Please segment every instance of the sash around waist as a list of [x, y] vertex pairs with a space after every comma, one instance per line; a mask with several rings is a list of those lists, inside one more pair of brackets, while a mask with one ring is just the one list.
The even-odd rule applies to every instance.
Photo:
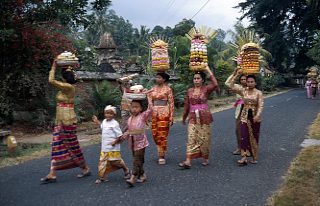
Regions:
[[72, 103], [65, 103], [61, 102], [56, 104], [58, 105], [56, 106], [60, 107], [73, 108], [74, 108], [74, 104]]
[[208, 104], [194, 104], [196, 105], [191, 105], [190, 107], [190, 111], [193, 112], [197, 110], [208, 110], [209, 108]]
[[166, 106], [168, 103], [168, 101], [166, 100], [154, 100], [153, 102], [154, 106]]
[[138, 130], [130, 130], [128, 131], [129, 135], [141, 135], [145, 134], [145, 129], [140, 129]]

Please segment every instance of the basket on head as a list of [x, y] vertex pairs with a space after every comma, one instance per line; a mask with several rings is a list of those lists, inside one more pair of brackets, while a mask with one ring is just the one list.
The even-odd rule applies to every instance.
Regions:
[[260, 54], [259, 49], [259, 45], [255, 43], [247, 43], [242, 46], [240, 54], [241, 61], [240, 66], [243, 70], [243, 73], [246, 74], [258, 74], [260, 71], [260, 65], [259, 60]]
[[61, 67], [70, 66], [74, 66], [79, 64], [79, 59], [75, 56], [76, 55], [70, 52], [66, 51], [64, 52], [59, 55], [58, 55], [57, 59], [56, 64]]
[[166, 71], [170, 68], [168, 50], [168, 43], [161, 39], [156, 39], [158, 40], [153, 39], [151, 43], [151, 52], [152, 64], [152, 68], [157, 72], [164, 72]]
[[190, 70], [195, 71], [203, 71], [208, 65], [207, 47], [207, 43], [217, 35], [216, 31], [210, 28], [204, 27], [202, 27], [198, 29], [194, 28], [193, 28], [185, 35], [191, 40], [190, 55], [189, 66]]

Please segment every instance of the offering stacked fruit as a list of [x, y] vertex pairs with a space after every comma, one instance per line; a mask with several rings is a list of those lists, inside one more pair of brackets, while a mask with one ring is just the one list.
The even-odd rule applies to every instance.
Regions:
[[198, 29], [192, 28], [186, 35], [191, 41], [189, 65], [190, 70], [195, 71], [203, 71], [208, 65], [207, 43], [211, 40], [217, 35], [216, 31], [210, 28], [204, 27], [202, 27]]
[[257, 44], [253, 43], [248, 43], [242, 46], [240, 54], [241, 58], [240, 65], [243, 70], [244, 73], [247, 74], [256, 74], [260, 72], [260, 68], [259, 59], [260, 56], [259, 47]]
[[157, 40], [151, 44], [151, 50], [152, 64], [152, 68], [156, 71], [161, 72], [161, 71], [163, 72], [169, 69], [170, 68], [169, 61], [168, 48], [168, 44], [162, 40], [160, 39]]
[[195, 35], [193, 39], [191, 40], [190, 57], [190, 61], [189, 66], [191, 70], [196, 71], [202, 70], [206, 68], [208, 65], [207, 46], [205, 42], [204, 37], [203, 35], [199, 34], [200, 35]]
[[79, 64], [78, 58], [75, 56], [76, 55], [70, 52], [66, 51], [57, 56], [57, 62], [56, 62], [58, 66], [73, 66]]
[[142, 100], [146, 99], [146, 94], [143, 92], [145, 91], [143, 86], [141, 85], [135, 85], [130, 87], [130, 92], [127, 92], [126, 95], [127, 98], [133, 100]]
[[309, 70], [308, 75], [307, 73], [307, 77], [312, 78], [316, 78], [318, 75], [317, 71], [319, 70], [315, 67], [311, 67]]

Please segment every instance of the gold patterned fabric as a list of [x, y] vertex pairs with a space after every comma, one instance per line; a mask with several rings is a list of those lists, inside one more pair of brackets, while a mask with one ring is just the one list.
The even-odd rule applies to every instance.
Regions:
[[56, 115], [55, 124], [58, 125], [72, 125], [78, 122], [77, 121], [76, 115], [74, 111], [74, 105], [75, 91], [75, 87], [71, 84], [55, 80], [55, 70], [51, 70], [49, 74], [49, 83], [51, 84], [58, 89], [59, 89], [59, 91], [56, 96], [57, 105], [56, 110]]
[[211, 145], [211, 124], [190, 124], [189, 122], [188, 128], [188, 132], [187, 153], [187, 157], [193, 159], [202, 157], [203, 158], [208, 159]]
[[98, 175], [100, 178], [104, 178], [106, 174], [108, 174], [114, 171], [121, 169], [125, 169], [127, 167], [121, 157], [120, 151], [113, 151], [109, 152], [101, 152], [100, 155], [99, 163], [98, 168]]
[[[166, 85], [161, 86], [163, 87], [155, 86], [153, 87], [151, 93], [149, 93], [148, 98], [149, 104], [153, 104], [152, 117], [152, 135], [157, 147], [159, 157], [164, 157], [167, 151], [167, 139], [169, 132], [169, 127], [171, 122], [173, 122], [174, 106], [174, 101], [172, 89], [168, 86]], [[160, 100], [163, 101], [167, 101], [167, 105], [161, 106], [157, 106], [153, 103]]]

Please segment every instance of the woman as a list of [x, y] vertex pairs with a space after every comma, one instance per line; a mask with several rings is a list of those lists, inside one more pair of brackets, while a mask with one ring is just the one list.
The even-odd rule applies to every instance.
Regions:
[[312, 79], [311, 82], [311, 89], [312, 99], [315, 99], [316, 97], [318, 87], [318, 83], [316, 79]]
[[77, 119], [74, 110], [75, 89], [76, 88], [72, 85], [76, 83], [75, 76], [71, 67], [67, 69], [65, 67], [62, 71], [62, 76], [63, 82], [55, 80], [55, 73], [57, 65], [55, 60], [51, 68], [49, 75], [49, 83], [51, 84], [59, 90], [60, 90], [57, 94], [56, 99], [57, 103], [55, 125], [53, 133], [52, 150], [51, 161], [51, 165], [49, 174], [45, 177], [40, 179], [43, 184], [56, 182], [57, 177], [56, 172], [58, 170], [63, 170], [72, 168], [76, 167], [80, 167], [82, 171], [77, 177], [82, 178], [90, 175], [90, 169], [86, 163], [82, 152], [77, 139], [76, 131], [77, 125], [76, 127]]
[[157, 147], [158, 153], [158, 164], [162, 165], [166, 164], [165, 156], [167, 151], [167, 139], [169, 131], [169, 127], [173, 124], [174, 104], [174, 101], [172, 89], [167, 85], [167, 81], [169, 80], [170, 76], [165, 73], [157, 73], [156, 78], [156, 83], [157, 85], [152, 88], [150, 93], [149, 93], [148, 97], [153, 109], [152, 114], [152, 135]]
[[[241, 154], [240, 149], [241, 151], [240, 146], [241, 136], [240, 125], [241, 121], [240, 120], [240, 116], [243, 106], [244, 101], [243, 100], [242, 96], [241, 96], [237, 94], [237, 96], [236, 94], [237, 100], [234, 105], [236, 107], [235, 114], [236, 123], [236, 127], [235, 131], [237, 139], [237, 149], [232, 153], [235, 155], [239, 155]], [[239, 79], [240, 81], [240, 86], [239, 84], [235, 84], [233, 85], [241, 90], [244, 90], [246, 87], [246, 75], [242, 74]], [[236, 70], [235, 71], [231, 76], [229, 76], [225, 83], [226, 86], [230, 87], [230, 81], [235, 74]]]
[[123, 133], [124, 132], [128, 129], [127, 123], [130, 116], [130, 108], [131, 102], [132, 100], [128, 98], [127, 97], [126, 93], [130, 91], [130, 87], [132, 82], [132, 80], [128, 80], [130, 81], [126, 81], [120, 82], [119, 80], [120, 85], [121, 93], [122, 91], [121, 108], [121, 118], [122, 118], [121, 122], [120, 127]]
[[192, 159], [199, 158], [203, 158], [203, 165], [205, 166], [209, 164], [209, 153], [211, 145], [211, 123], [213, 122], [213, 118], [208, 105], [208, 99], [211, 93], [218, 88], [218, 84], [216, 79], [209, 67], [206, 67], [206, 71], [209, 75], [210, 78], [210, 82], [207, 86], [203, 85], [205, 81], [206, 75], [202, 72], [198, 72], [194, 74], [193, 83], [194, 81], [194, 87], [188, 89], [184, 105], [183, 124], [186, 124], [186, 120], [189, 115], [188, 130], [188, 136], [186, 156], [186, 160], [178, 165], [185, 169], [191, 168], [191, 163]]
[[241, 159], [237, 162], [241, 166], [247, 165], [247, 156], [252, 156], [252, 160], [251, 163], [256, 164], [257, 162], [257, 156], [259, 137], [261, 119], [261, 115], [263, 108], [263, 104], [264, 104], [262, 92], [256, 88], [256, 77], [253, 75], [247, 75], [247, 89], [243, 90], [236, 87], [235, 86], [234, 82], [237, 77], [242, 74], [242, 70], [238, 70], [236, 76], [235, 74], [231, 80], [230, 88], [232, 89], [240, 95], [243, 96], [244, 104], [243, 109], [241, 113], [241, 122], [240, 126], [241, 134]]
[[310, 99], [311, 99], [311, 84], [312, 80], [309, 78], [308, 78], [305, 84], [305, 86], [307, 94], [307, 98]]

